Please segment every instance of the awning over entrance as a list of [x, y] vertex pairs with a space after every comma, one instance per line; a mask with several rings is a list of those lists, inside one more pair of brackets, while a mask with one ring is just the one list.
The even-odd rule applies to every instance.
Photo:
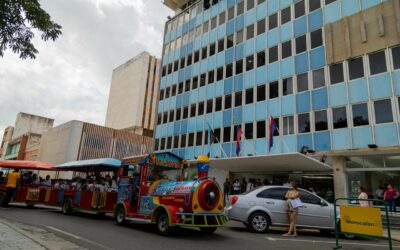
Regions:
[[263, 156], [240, 157], [228, 158], [224, 158], [210, 159], [210, 166], [214, 168], [236, 172], [283, 172], [306, 171], [331, 171], [332, 169], [329, 165], [321, 162], [313, 158], [303, 154], [297, 153], [286, 153], [288, 154], [283, 154]]

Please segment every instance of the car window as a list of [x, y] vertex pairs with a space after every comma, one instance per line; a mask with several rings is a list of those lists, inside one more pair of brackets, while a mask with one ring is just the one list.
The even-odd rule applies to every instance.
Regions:
[[300, 194], [300, 198], [303, 203], [314, 204], [321, 204], [321, 199], [318, 197], [314, 195], [303, 190], [299, 190]]
[[260, 198], [266, 198], [280, 200], [284, 200], [285, 198], [285, 194], [288, 190], [288, 188], [282, 187], [279, 187], [275, 188], [269, 188], [262, 191], [257, 194], [257, 197]]

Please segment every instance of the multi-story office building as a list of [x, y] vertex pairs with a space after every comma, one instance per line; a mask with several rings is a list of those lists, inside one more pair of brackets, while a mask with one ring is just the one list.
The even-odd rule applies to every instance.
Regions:
[[[177, 1], [169, 0], [164, 3], [178, 13], [166, 23], [156, 133], [156, 150], [170, 150], [187, 159], [194, 159], [197, 155], [210, 153], [211, 158], [225, 158], [213, 160], [212, 164], [228, 170], [236, 177], [266, 178], [276, 184], [288, 178], [300, 180], [303, 186], [316, 185], [327, 194], [332, 187], [324, 180], [333, 177], [336, 196], [353, 195], [359, 185], [365, 185], [372, 196], [385, 182], [400, 186], [400, 164], [399, 138], [400, 68], [400, 0], [224, 0], [198, 1], [187, 7], [188, 1]], [[297, 161], [298, 153], [306, 150], [321, 163], [321, 168], [316, 167], [314, 171], [307, 171], [314, 161]], [[244, 132], [241, 142], [240, 158], [236, 158], [236, 130], [239, 125]], [[274, 146], [269, 150], [269, 128], [271, 116], [279, 129], [273, 133]], [[209, 146], [208, 125], [214, 132], [214, 142]]]
[[105, 126], [117, 129], [127, 129], [135, 133], [147, 135], [151, 135], [155, 124], [157, 96], [159, 89], [159, 84], [160, 60], [146, 52], [143, 52], [113, 70], [112, 79], [109, 97]]

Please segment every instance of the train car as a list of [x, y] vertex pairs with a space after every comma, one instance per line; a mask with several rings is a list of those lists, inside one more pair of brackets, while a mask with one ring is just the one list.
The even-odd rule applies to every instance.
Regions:
[[[16, 188], [13, 201], [21, 203], [26, 203], [28, 207], [32, 207], [36, 204], [44, 204], [52, 202], [51, 198], [52, 188], [51, 186], [44, 185], [40, 183], [28, 182], [23, 182], [23, 177], [22, 175]], [[0, 160], [0, 166], [3, 172], [9, 172], [16, 169], [20, 170], [20, 172], [31, 172], [36, 174], [39, 176], [39, 171], [55, 171], [52, 164], [48, 162], [40, 161], [7, 160]], [[0, 182], [0, 205], [7, 205], [6, 198], [6, 183], [4, 178], [4, 181]]]
[[108, 188], [104, 188], [98, 189], [99, 180], [101, 180], [106, 176], [117, 176], [123, 167], [123, 164], [121, 160], [110, 158], [104, 158], [100, 159], [86, 160], [69, 162], [56, 166], [53, 168], [65, 171], [74, 171], [74, 178], [64, 189], [60, 189], [60, 205], [64, 214], [68, 214], [74, 211], [102, 215], [106, 213], [112, 213], [117, 202], [118, 188], [115, 179], [115, 188], [114, 190], [110, 184]]
[[156, 224], [157, 231], [162, 235], [168, 235], [178, 226], [199, 228], [203, 233], [213, 233], [217, 228], [226, 225], [227, 219], [223, 212], [223, 195], [218, 184], [208, 177], [208, 160], [207, 156], [198, 156], [197, 167], [198, 175], [196, 179], [184, 181], [185, 173], [185, 169], [187, 165], [186, 161], [171, 153], [167, 152], [164, 153], [157, 153], [127, 161], [125, 163], [134, 164], [139, 166], [138, 171], [131, 176], [126, 176], [120, 177], [117, 203], [114, 210], [114, 216], [117, 224], [121, 225], [129, 221], [139, 223], [151, 223]]

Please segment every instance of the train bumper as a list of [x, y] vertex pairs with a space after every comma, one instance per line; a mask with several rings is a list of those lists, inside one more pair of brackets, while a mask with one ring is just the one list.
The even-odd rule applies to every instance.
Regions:
[[180, 218], [177, 220], [175, 225], [179, 226], [194, 227], [219, 227], [223, 226], [227, 223], [228, 219], [224, 214], [212, 214], [204, 213], [205, 214], [182, 213], [180, 212], [176, 215]]

